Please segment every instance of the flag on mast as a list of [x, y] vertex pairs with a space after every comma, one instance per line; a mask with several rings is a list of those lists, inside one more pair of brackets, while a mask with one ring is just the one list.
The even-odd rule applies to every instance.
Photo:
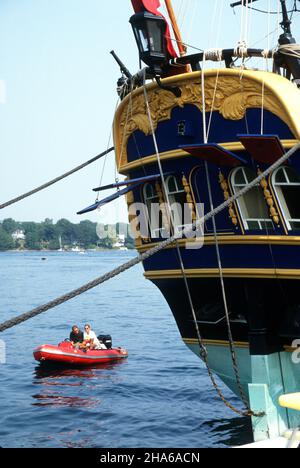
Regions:
[[146, 10], [151, 13], [156, 15], [160, 15], [159, 11], [158, 13], [158, 9], [161, 5], [159, 0], [132, 0], [133, 7], [136, 13], [138, 13], [142, 12]]

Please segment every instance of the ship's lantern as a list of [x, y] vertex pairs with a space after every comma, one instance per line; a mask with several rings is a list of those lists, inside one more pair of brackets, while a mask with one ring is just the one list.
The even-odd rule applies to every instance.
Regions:
[[132, 26], [138, 47], [139, 51], [140, 59], [156, 72], [168, 61], [168, 55], [165, 35], [166, 33], [167, 24], [163, 17], [154, 15], [148, 12], [136, 13], [131, 17], [130, 22]]

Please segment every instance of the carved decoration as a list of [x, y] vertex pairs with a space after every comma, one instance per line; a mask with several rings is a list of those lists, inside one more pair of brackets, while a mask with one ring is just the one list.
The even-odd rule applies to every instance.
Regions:
[[[129, 214], [129, 222], [132, 227], [134, 233], [135, 230], [137, 233], [137, 235], [135, 241], [135, 245], [137, 248], [142, 246], [142, 239], [140, 235], [138, 235], [138, 232], [135, 225], [134, 220], [136, 219], [136, 215], [134, 214]], [[134, 202], [134, 196], [132, 191], [129, 191], [126, 196], [126, 200], [128, 208], [128, 212], [130, 207]], [[133, 227], [134, 225], [134, 229]]]
[[[278, 226], [279, 226], [280, 222], [279, 214], [276, 210], [275, 206], [275, 201], [271, 192], [269, 189], [268, 181], [264, 177], [260, 183], [260, 184], [264, 192], [264, 196], [269, 208], [271, 218], [272, 218], [274, 223]], [[258, 171], [258, 175], [261, 175], [262, 173], [259, 169]]]
[[193, 200], [190, 186], [185, 175], [184, 175], [182, 179], [182, 183], [185, 191], [186, 193], [186, 197], [187, 203], [189, 207], [191, 214], [193, 223], [195, 223], [197, 219], [197, 217], [195, 207]]
[[165, 202], [163, 193], [162, 188], [159, 182], [156, 182], [155, 186], [156, 190], [159, 200], [160, 207], [162, 214], [163, 225], [167, 231], [169, 231], [171, 226], [171, 223], [170, 216], [168, 213], [166, 206], [166, 202]]
[[[219, 175], [219, 179], [220, 185], [223, 191], [225, 201], [226, 201], [230, 198], [229, 187], [226, 179], [224, 175], [220, 172]], [[234, 208], [234, 204], [232, 202], [229, 206], [228, 211], [229, 209], [229, 216], [234, 226], [237, 227], [238, 225], [238, 220], [236, 212]]]
[[[218, 78], [218, 86], [215, 94], [216, 77], [212, 76], [205, 79], [205, 105], [206, 111], [218, 111], [225, 119], [238, 120], [244, 118], [246, 110], [250, 108], [261, 108], [262, 102], [262, 83], [247, 79], [241, 80], [239, 76], [222, 76]], [[144, 94], [141, 92], [134, 95], [131, 100], [127, 99], [127, 104], [119, 111], [115, 127], [115, 141], [118, 155], [121, 159], [120, 164], [121, 166], [127, 163], [127, 145], [129, 137], [134, 131], [139, 130], [146, 135], [151, 135], [151, 127], [146, 111]], [[155, 131], [159, 122], [170, 119], [172, 111], [176, 106], [183, 107], [188, 104], [193, 104], [202, 112], [203, 106], [202, 99], [201, 80], [195, 81], [188, 80], [183, 84], [173, 84], [179, 86], [183, 94], [179, 99], [171, 92], [155, 88], [148, 91], [148, 97], [151, 114]], [[264, 94], [264, 108], [270, 111], [287, 123], [287, 116], [278, 99], [276, 99], [273, 93], [266, 88]]]

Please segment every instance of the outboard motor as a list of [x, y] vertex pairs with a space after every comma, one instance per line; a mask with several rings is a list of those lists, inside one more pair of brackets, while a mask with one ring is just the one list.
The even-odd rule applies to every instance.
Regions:
[[105, 345], [107, 349], [112, 349], [112, 337], [109, 335], [99, 335], [98, 338], [99, 341]]

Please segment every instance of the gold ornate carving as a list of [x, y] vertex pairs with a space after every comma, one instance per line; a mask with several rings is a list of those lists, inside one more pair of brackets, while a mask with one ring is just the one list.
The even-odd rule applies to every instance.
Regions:
[[137, 232], [135, 220], [136, 220], [136, 215], [131, 213], [129, 210], [130, 206], [134, 203], [134, 196], [132, 191], [129, 191], [126, 196], [126, 200], [128, 208], [129, 213], [129, 222], [132, 227], [132, 231], [137, 233], [135, 240], [135, 244], [136, 248], [140, 248], [143, 244], [142, 245], [142, 240], [141, 235], [138, 235], [138, 230]]
[[165, 202], [163, 193], [162, 188], [159, 182], [157, 181], [155, 185], [156, 190], [159, 200], [160, 207], [162, 214], [162, 218], [164, 227], [168, 230], [170, 229], [171, 225], [170, 215], [168, 213], [166, 206], [166, 202]]
[[189, 207], [191, 214], [193, 223], [195, 223], [197, 219], [197, 217], [194, 203], [192, 195], [191, 188], [189, 184], [185, 175], [184, 175], [182, 179], [182, 182], [184, 189], [186, 193], [186, 197], [187, 203]]
[[[216, 90], [216, 76], [209, 76], [205, 78], [205, 111], [218, 111], [225, 119], [238, 120], [244, 118], [247, 108], [262, 108], [262, 82], [246, 78], [240, 79], [239, 74], [231, 76], [219, 76]], [[138, 90], [132, 97], [126, 101], [117, 113], [115, 124], [115, 142], [119, 159], [121, 156], [120, 167], [127, 163], [127, 145], [129, 137], [134, 131], [139, 130], [146, 135], [151, 135], [151, 126], [147, 114], [143, 92]], [[195, 105], [202, 112], [203, 106], [202, 99], [201, 80], [188, 78], [184, 81], [178, 83], [174, 82], [174, 86], [179, 86], [182, 92], [181, 98], [177, 98], [171, 92], [156, 88], [148, 89], [148, 99], [155, 131], [158, 123], [170, 119], [172, 111], [176, 106], [183, 107], [188, 104]], [[264, 108], [278, 116], [287, 123], [288, 117], [279, 100], [266, 86], [264, 93]]]
[[[219, 179], [220, 185], [223, 191], [225, 201], [226, 201], [230, 198], [229, 187], [226, 179], [224, 175], [220, 172], [219, 175]], [[229, 206], [229, 216], [234, 226], [237, 227], [238, 225], [238, 220], [237, 215], [232, 202]]]
[[[271, 192], [269, 189], [268, 181], [264, 177], [260, 183], [260, 184], [264, 192], [264, 196], [269, 208], [270, 215], [276, 225], [279, 226], [280, 222], [279, 214], [276, 210], [275, 206], [275, 201]], [[261, 175], [262, 173], [259, 169], [258, 171], [258, 175]]]

